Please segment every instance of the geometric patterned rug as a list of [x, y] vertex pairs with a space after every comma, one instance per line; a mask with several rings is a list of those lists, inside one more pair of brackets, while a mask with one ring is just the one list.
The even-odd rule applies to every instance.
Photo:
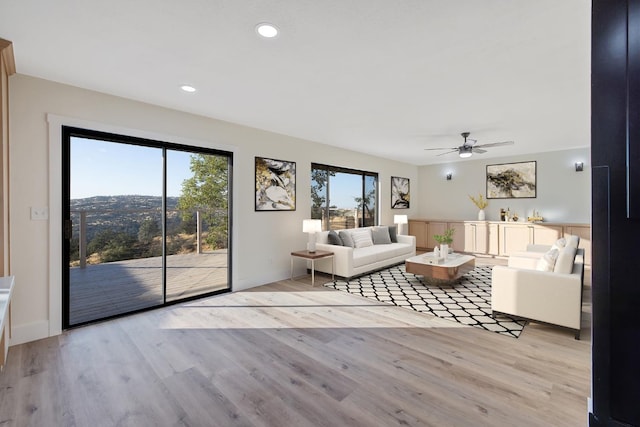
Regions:
[[405, 264], [402, 264], [348, 280], [340, 279], [324, 284], [324, 286], [424, 313], [429, 313], [439, 317], [516, 338], [519, 336], [527, 322], [504, 315], [497, 315], [495, 319], [491, 317], [491, 266], [478, 266], [461, 278], [449, 284], [438, 283], [425, 280], [423, 276], [418, 276], [405, 272]]

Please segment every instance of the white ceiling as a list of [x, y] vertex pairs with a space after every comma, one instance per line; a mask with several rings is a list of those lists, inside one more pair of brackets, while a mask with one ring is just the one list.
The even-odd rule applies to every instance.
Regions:
[[[471, 159], [498, 157], [588, 146], [590, 141], [590, 0], [579, 0], [157, 0], [0, 0], [0, 37], [14, 42], [17, 73], [25, 74], [223, 120], [419, 165], [458, 160], [456, 153], [437, 157], [438, 151], [423, 151], [429, 147], [453, 147], [462, 144], [461, 131], [470, 131], [479, 144], [514, 139], [514, 146], [494, 148], [484, 154], [475, 154]], [[255, 33], [256, 24], [268, 20], [282, 31], [276, 39], [261, 39]], [[199, 90], [189, 95], [178, 88], [186, 82]]]

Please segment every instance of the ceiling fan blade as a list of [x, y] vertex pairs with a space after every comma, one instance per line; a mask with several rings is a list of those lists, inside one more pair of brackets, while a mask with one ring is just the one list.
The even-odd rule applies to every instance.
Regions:
[[514, 141], [503, 141], [505, 142], [500, 142], [485, 144], [478, 145], [476, 148], [480, 148], [495, 147], [500, 146], [513, 145], [514, 143]]
[[441, 147], [439, 148], [426, 148], [423, 150], [457, 150], [457, 147]]
[[455, 149], [454, 150], [439, 154], [436, 156], [440, 156], [456, 152], [460, 151], [457, 148]]
[[488, 151], [480, 148], [473, 147], [472, 152], [474, 153], [483, 154], [481, 153], [485, 153]]
[[474, 146], [477, 142], [477, 140], [475, 139], [467, 138], [464, 145], [470, 146]]

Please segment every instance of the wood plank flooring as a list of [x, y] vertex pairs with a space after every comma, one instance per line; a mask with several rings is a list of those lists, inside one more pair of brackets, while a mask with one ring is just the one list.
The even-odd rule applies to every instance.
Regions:
[[582, 341], [576, 341], [570, 331], [530, 323], [516, 339], [318, 286], [329, 278], [318, 274], [314, 288], [308, 276], [283, 281], [245, 291], [216, 296], [71, 330], [60, 336], [11, 347], [5, 371], [0, 375], [0, 426], [502, 426], [586, 426], [587, 401], [590, 391], [590, 296], [585, 295]]

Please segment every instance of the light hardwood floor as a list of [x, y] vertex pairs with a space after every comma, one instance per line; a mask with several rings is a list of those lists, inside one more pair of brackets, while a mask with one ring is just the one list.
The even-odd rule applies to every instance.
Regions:
[[516, 339], [318, 286], [329, 279], [320, 274], [313, 289], [308, 276], [287, 280], [241, 292], [226, 294], [67, 331], [60, 336], [11, 347], [5, 371], [0, 376], [0, 426], [397, 426], [586, 426], [590, 378], [590, 286], [586, 287], [582, 340], [575, 341], [572, 332], [530, 323]]

